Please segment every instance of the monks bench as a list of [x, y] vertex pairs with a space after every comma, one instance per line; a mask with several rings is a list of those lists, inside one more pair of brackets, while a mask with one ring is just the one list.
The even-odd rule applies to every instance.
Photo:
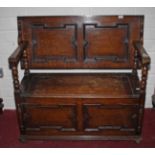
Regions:
[[[146, 88], [147, 74], [150, 62], [150, 58], [143, 47], [143, 34], [144, 16], [95, 16], [91, 17], [73, 16], [42, 16], [40, 17], [18, 17], [18, 47], [9, 58], [9, 64], [12, 74], [14, 87], [15, 103], [16, 107], [21, 140], [43, 140], [47, 139], [60, 140], [131, 140], [140, 141], [143, 124], [143, 118]], [[24, 75], [21, 81], [19, 81], [17, 68], [19, 61], [24, 72]], [[137, 71], [141, 68], [141, 74], [139, 78]], [[55, 68], [57, 73], [53, 72]]]

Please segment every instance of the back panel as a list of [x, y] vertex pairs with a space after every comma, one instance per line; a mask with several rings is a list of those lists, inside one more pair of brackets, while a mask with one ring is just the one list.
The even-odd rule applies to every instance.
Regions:
[[[91, 17], [73, 16], [53, 16], [49, 17], [18, 17], [18, 21], [19, 41], [29, 41], [28, 49], [26, 50], [28, 57], [29, 68], [32, 69], [104, 69], [109, 69], [113, 68], [122, 69], [132, 68], [134, 63], [134, 50], [132, 44], [133, 40], [139, 40], [143, 41], [143, 16], [95, 16]], [[21, 66], [24, 68], [24, 65]]]

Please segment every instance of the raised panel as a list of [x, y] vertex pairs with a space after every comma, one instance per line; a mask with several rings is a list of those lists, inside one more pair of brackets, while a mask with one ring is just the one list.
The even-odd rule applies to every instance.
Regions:
[[39, 131], [43, 129], [46, 129], [56, 131], [75, 131], [76, 129], [76, 106], [74, 105], [66, 104], [68, 105], [62, 104], [57, 104], [47, 105], [41, 104], [43, 105], [33, 104], [23, 104], [22, 107], [24, 127], [27, 130], [35, 131]]
[[[80, 16], [47, 16], [41, 17], [18, 17], [18, 41], [28, 41], [29, 45], [25, 53], [27, 59], [28, 65], [30, 69], [115, 69], [129, 69], [133, 68], [134, 64], [134, 49], [132, 45], [133, 41], [138, 40], [143, 41], [143, 16], [122, 16], [121, 18], [118, 16], [94, 16], [90, 17]], [[24, 61], [24, 57], [21, 62], [22, 68], [25, 68]]]
[[33, 24], [31, 25], [32, 29], [32, 54], [31, 59], [32, 57], [32, 63], [35, 62], [43, 63], [47, 63], [51, 61], [61, 61], [65, 63], [68, 62], [77, 60], [77, 35], [77, 25], [75, 24], [63, 24], [65, 25], [55, 27], [47, 25], [48, 24]]
[[106, 132], [107, 130], [111, 130], [116, 131], [116, 130], [124, 132], [131, 132], [136, 133], [138, 117], [138, 106], [136, 105], [129, 106], [127, 105], [113, 105], [95, 104], [86, 104], [83, 106], [84, 114], [84, 127], [85, 131], [91, 132], [95, 131]]
[[128, 48], [129, 40], [129, 25], [127, 24], [118, 24], [102, 26], [98, 26], [97, 24], [85, 24], [84, 27], [84, 43], [85, 41], [84, 48], [84, 60], [87, 62], [92, 61], [96, 62], [97, 61], [108, 61], [119, 62], [117, 61], [123, 62], [128, 61], [129, 57], [129, 46]]

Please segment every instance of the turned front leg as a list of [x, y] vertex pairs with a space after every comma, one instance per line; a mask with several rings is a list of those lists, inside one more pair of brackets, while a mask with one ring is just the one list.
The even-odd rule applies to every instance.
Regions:
[[142, 71], [141, 84], [141, 94], [145, 94], [147, 81], [148, 70], [148, 66], [144, 65], [146, 66], [142, 66]]
[[139, 123], [138, 128], [138, 133], [141, 133], [143, 120], [144, 114], [144, 109], [145, 97], [146, 87], [147, 81], [148, 67], [147, 65], [143, 65], [142, 68], [142, 73], [140, 87], [140, 96], [141, 94], [140, 99], [139, 112], [139, 116], [138, 125]]
[[13, 80], [14, 90], [17, 94], [17, 91], [19, 94], [20, 90], [20, 86], [19, 82], [18, 73], [17, 66], [13, 66], [12, 69], [12, 74]]

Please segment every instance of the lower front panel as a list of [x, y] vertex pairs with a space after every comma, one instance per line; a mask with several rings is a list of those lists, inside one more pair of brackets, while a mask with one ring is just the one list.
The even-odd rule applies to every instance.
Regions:
[[25, 133], [34, 134], [41, 134], [41, 133], [46, 135], [50, 134], [54, 134], [64, 132], [71, 131], [75, 132], [77, 130], [76, 127], [76, 120], [77, 122], [76, 113], [76, 106], [73, 104], [63, 104], [59, 103], [61, 104], [54, 104], [50, 105], [46, 104], [47, 105], [40, 104], [23, 104], [22, 107], [23, 121], [24, 131]]
[[21, 103], [22, 124], [23, 128], [21, 130], [21, 136], [30, 139], [66, 139], [85, 140], [94, 139], [98, 140], [103, 139], [131, 139], [139, 136], [140, 135], [137, 133], [139, 113], [139, 108], [138, 104], [121, 104], [123, 105], [117, 104], [105, 104], [101, 102], [96, 104], [95, 103], [83, 102], [82, 104], [76, 101], [71, 103], [59, 102], [54, 100], [49, 103]]
[[119, 105], [91, 104], [85, 104], [83, 105], [84, 119], [84, 130], [85, 132], [94, 133], [99, 133], [105, 135], [132, 135], [136, 134], [137, 125], [138, 121], [138, 106], [136, 105]]

